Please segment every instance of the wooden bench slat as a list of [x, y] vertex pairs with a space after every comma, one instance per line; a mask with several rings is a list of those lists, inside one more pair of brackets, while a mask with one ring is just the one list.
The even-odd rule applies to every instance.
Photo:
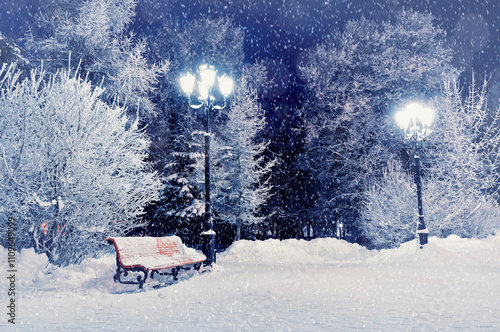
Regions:
[[123, 268], [140, 267], [149, 270], [169, 268], [175, 266], [197, 263], [205, 260], [207, 258], [202, 254], [195, 253], [193, 254], [186, 254], [184, 247], [180, 238], [175, 235], [170, 237], [155, 238], [153, 237], [130, 237], [110, 238], [114, 243], [118, 258]]
[[[187, 253], [183, 244], [180, 238], [175, 236], [157, 238], [153, 237], [118, 237], [108, 238], [107, 241], [113, 244], [116, 250], [118, 269], [114, 279], [122, 282], [120, 278], [121, 274], [121, 269], [145, 273], [143, 278], [138, 278], [138, 282], [123, 282], [126, 283], [139, 283], [140, 289], [146, 279], [149, 271], [155, 271], [172, 268], [180, 267], [185, 265], [196, 264], [200, 263], [206, 260], [206, 256], [195, 252], [191, 253]], [[175, 270], [174, 275], [174, 279], [177, 272]]]

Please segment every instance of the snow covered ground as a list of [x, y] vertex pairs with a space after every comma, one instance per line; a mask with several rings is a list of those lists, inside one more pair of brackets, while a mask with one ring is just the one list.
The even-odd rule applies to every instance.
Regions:
[[[334, 239], [317, 239], [309, 242], [300, 240], [239, 241], [218, 257], [218, 263], [210, 273], [183, 275], [180, 281], [167, 287], [154, 288], [155, 283], [149, 283], [144, 291], [138, 291], [135, 285], [115, 284], [112, 279], [115, 269], [115, 258], [111, 256], [96, 260], [90, 259], [78, 266], [48, 270], [46, 256], [37, 255], [31, 250], [23, 250], [16, 258], [17, 275], [16, 284], [16, 325], [8, 324], [6, 312], [8, 281], [6, 277], [0, 278], [0, 286], [3, 311], [0, 330], [39, 331], [93, 330], [192, 331], [343, 331], [356, 330], [391, 331], [418, 330], [500, 331], [500, 235], [481, 240], [468, 240], [452, 236], [446, 239], [431, 238], [429, 244], [420, 251], [415, 240], [393, 250], [371, 251], [359, 246]], [[1, 249], [1, 266], [7, 266], [7, 250]]]

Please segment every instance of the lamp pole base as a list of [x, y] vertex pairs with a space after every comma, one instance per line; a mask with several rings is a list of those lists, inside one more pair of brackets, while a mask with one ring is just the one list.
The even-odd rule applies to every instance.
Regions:
[[418, 230], [417, 233], [419, 236], [419, 241], [421, 248], [422, 249], [424, 245], [428, 243], [428, 239], [429, 231], [426, 229], [422, 229], [424, 230]]
[[204, 266], [210, 266], [214, 263], [216, 262], [215, 251], [215, 235], [216, 235], [215, 231], [214, 231], [210, 229], [210, 230], [202, 232], [201, 234], [202, 240], [202, 250], [203, 254], [208, 258], [204, 261]]

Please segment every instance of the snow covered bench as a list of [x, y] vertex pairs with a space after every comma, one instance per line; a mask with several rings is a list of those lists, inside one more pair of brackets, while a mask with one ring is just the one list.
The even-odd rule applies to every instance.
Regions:
[[[162, 275], [172, 275], [176, 281], [179, 269], [191, 269], [193, 266], [197, 271], [200, 267], [202, 262], [206, 260], [205, 255], [197, 253], [186, 253], [185, 247], [179, 237], [175, 236], [169, 237], [114, 237], [106, 239], [109, 244], [114, 244], [116, 251], [117, 269], [113, 279], [121, 283], [128, 284], [138, 284], [141, 289], [148, 276], [148, 272], [151, 271], [150, 278], [153, 279], [155, 273]], [[131, 280], [122, 280], [122, 275], [126, 278], [129, 272], [140, 272], [145, 274], [137, 276], [137, 281]], [[164, 272], [160, 273], [159, 270], [171, 270]]]

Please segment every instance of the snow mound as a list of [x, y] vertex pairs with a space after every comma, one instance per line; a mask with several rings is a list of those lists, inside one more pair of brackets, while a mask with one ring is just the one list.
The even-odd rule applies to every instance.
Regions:
[[[89, 258], [84, 260], [81, 264], [62, 267], [55, 266], [50, 264], [46, 254], [37, 254], [33, 248], [20, 250], [22, 251], [16, 254], [15, 268], [17, 272], [16, 285], [19, 297], [30, 296], [33, 294], [39, 294], [41, 295], [51, 293], [62, 297], [69, 292], [82, 295], [99, 295], [104, 293], [113, 294], [128, 292], [130, 293], [139, 292], [137, 285], [126, 285], [114, 282], [113, 277], [117, 269], [115, 253], [109, 254], [97, 259]], [[151, 281], [149, 276], [145, 288], [149, 287], [149, 281], [151, 285], [157, 285], [160, 280], [163, 284], [168, 283], [173, 283], [170, 276], [163, 277], [156, 275], [154, 281]], [[0, 265], [7, 265], [1, 259], [6, 258], [8, 253], [7, 249], [0, 247]], [[0, 278], [0, 289], [8, 289], [8, 278]], [[183, 280], [187, 279], [193, 275], [194, 271], [190, 273], [187, 272], [179, 276], [179, 280]], [[193, 249], [185, 247], [187, 254], [199, 253]]]
[[[72, 265], [65, 267], [59, 267], [49, 264], [46, 254], [38, 254], [32, 249], [24, 249], [16, 255], [15, 267], [17, 272], [16, 286], [18, 287], [20, 297], [26, 294], [49, 292], [56, 291], [63, 295], [65, 290], [77, 293], [89, 294], [107, 292], [118, 292], [122, 287], [114, 283], [113, 276], [116, 270], [116, 262], [115, 257], [110, 255], [97, 259], [87, 259], [78, 265]], [[2, 248], [0, 253], [3, 257], [7, 257], [7, 249]], [[0, 287], [4, 287], [3, 282], [6, 282], [1, 278]]]
[[[218, 255], [218, 261], [222, 266], [226, 263], [245, 264], [294, 265], [327, 264], [375, 264], [400, 265], [404, 264], [417, 265], [421, 264], [441, 266], [477, 266], [481, 265], [496, 266], [500, 265], [500, 234], [483, 239], [465, 239], [453, 236], [443, 239], [431, 237], [424, 249], [420, 249], [416, 240], [402, 244], [399, 248], [387, 250], [369, 250], [359, 245], [332, 238], [322, 238], [309, 241], [292, 239], [284, 240], [249, 241], [245, 240], [236, 242], [223, 253]], [[49, 264], [46, 254], [36, 254], [33, 249], [23, 249], [16, 257], [15, 267], [17, 271], [16, 287], [18, 288], [20, 297], [47, 294], [59, 294], [63, 296], [68, 293], [87, 295], [112, 294], [137, 291], [136, 286], [124, 285], [112, 281], [116, 266], [115, 255], [108, 255], [98, 259], [86, 259], [81, 264], [64, 267], [56, 267]], [[0, 264], [6, 265], [7, 249], [0, 247]], [[0, 288], [8, 289], [7, 278], [0, 278]], [[217, 272], [219, 267], [215, 266], [212, 272]]]
[[493, 263], [500, 263], [500, 235], [490, 236], [483, 239], [472, 239], [461, 238], [455, 235], [452, 235], [444, 239], [432, 237], [429, 246], [428, 254], [423, 257], [440, 264], [454, 263], [456, 264], [483, 265]]
[[243, 263], [250, 262], [258, 262], [272, 264], [290, 264], [341, 263], [357, 262], [366, 260], [370, 254], [369, 250], [357, 244], [352, 244], [345, 241], [332, 238], [320, 238], [309, 241], [290, 239], [280, 241], [273, 239], [262, 241], [254, 241], [242, 240], [235, 243], [225, 252], [220, 255], [219, 262], [239, 262]]
[[332, 238], [322, 238], [309, 241], [292, 239], [282, 240], [249, 241], [245, 240], [236, 242], [225, 252], [219, 255], [218, 261], [222, 263], [226, 262], [237, 263], [295, 264], [374, 263], [399, 264], [405, 262], [430, 264], [464, 263], [477, 264], [500, 263], [500, 234], [483, 239], [465, 239], [454, 235], [444, 239], [435, 237], [431, 237], [428, 244], [421, 250], [417, 240], [409, 241], [394, 249], [374, 250], [369, 250], [359, 245]]
[[370, 262], [382, 262], [391, 263], [412, 262], [416, 263], [444, 265], [457, 264], [477, 264], [500, 263], [500, 235], [490, 236], [483, 239], [473, 239], [461, 238], [455, 235], [452, 235], [446, 238], [431, 237], [428, 244], [421, 250], [417, 240], [410, 241], [401, 245], [398, 249], [382, 250], [368, 260]]

